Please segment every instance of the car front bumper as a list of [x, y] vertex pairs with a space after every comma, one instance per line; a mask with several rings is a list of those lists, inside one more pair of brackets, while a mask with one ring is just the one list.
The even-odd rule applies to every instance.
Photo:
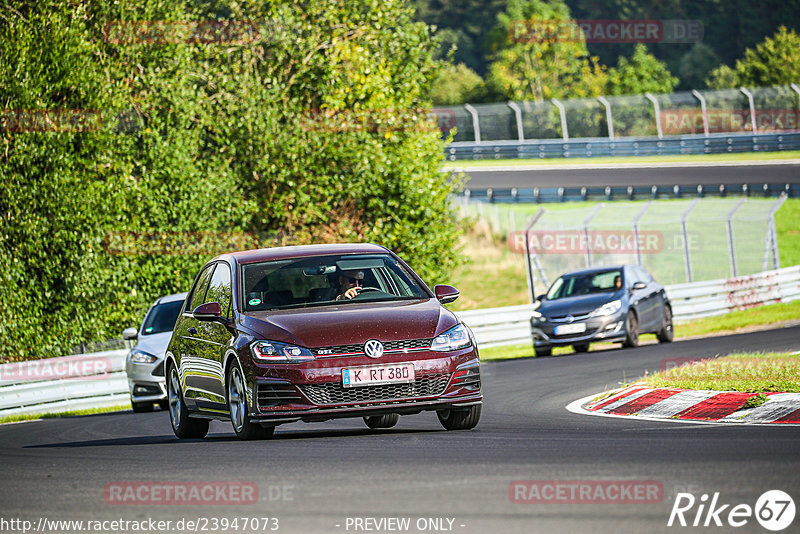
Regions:
[[[531, 332], [533, 339], [534, 347], [544, 348], [554, 346], [564, 346], [576, 344], [584, 344], [594, 342], [619, 342], [624, 341], [627, 335], [625, 320], [626, 314], [619, 312], [613, 315], [604, 317], [590, 317], [584, 320], [575, 321], [571, 323], [550, 321], [531, 322]], [[556, 328], [567, 324], [585, 324], [585, 331], [580, 333], [561, 335], [555, 334]]]
[[[382, 415], [387, 413], [412, 414], [427, 410], [465, 409], [482, 402], [480, 367], [477, 351], [470, 348], [452, 353], [427, 352], [410, 355], [396, 354], [378, 360], [337, 362], [326, 361], [323, 368], [317, 361], [290, 369], [259, 369], [250, 382], [251, 408], [250, 416], [256, 421], [277, 424], [301, 420], [310, 422], [339, 418]], [[364, 365], [382, 365], [396, 363], [415, 363], [415, 379], [413, 383], [372, 385], [345, 388], [342, 383], [342, 369]]]
[[152, 363], [140, 363], [132, 362], [129, 354], [126, 360], [126, 372], [128, 379], [128, 385], [132, 402], [158, 402], [167, 398], [164, 371], [164, 361], [163, 357]]

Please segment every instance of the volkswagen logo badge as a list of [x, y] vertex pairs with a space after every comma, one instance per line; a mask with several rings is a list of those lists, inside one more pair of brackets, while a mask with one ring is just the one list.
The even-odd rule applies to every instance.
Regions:
[[376, 359], [381, 357], [384, 352], [384, 348], [383, 344], [379, 341], [373, 339], [366, 342], [364, 346], [364, 350], [366, 355], [371, 358]]
[[572, 323], [574, 321], [574, 317], [572, 315], [568, 315], [566, 318], [566, 320], [568, 323]]

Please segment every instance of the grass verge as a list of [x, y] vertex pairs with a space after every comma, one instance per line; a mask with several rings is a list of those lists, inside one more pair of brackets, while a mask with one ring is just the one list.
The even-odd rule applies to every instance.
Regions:
[[787, 160], [800, 158], [800, 151], [787, 151], [785, 152], [775, 152], [695, 155], [640, 156], [622, 157], [576, 158], [546, 158], [495, 160], [463, 160], [446, 162], [443, 166], [443, 170], [450, 170], [468, 167], [503, 167], [549, 165], [574, 165], [652, 163], [703, 163], [726, 162]]
[[89, 415], [122, 411], [131, 410], [131, 405], [129, 403], [116, 406], [101, 408], [78, 410], [41, 414], [23, 414], [0, 417], [0, 424], [19, 422], [33, 420], [56, 418], [71, 416], [76, 416]]
[[[800, 320], [800, 300], [785, 303], [781, 303], [745, 310], [732, 312], [725, 315], [701, 319], [688, 323], [675, 324], [675, 338], [680, 339], [699, 336], [733, 333], [751, 327], [777, 324], [785, 321]], [[480, 350], [481, 360], [508, 359], [530, 357], [534, 356], [532, 344], [484, 348]], [[559, 355], [574, 353], [571, 347], [554, 348], [553, 355]], [[591, 346], [593, 350], [597, 350], [615, 345], [598, 343]], [[654, 339], [654, 335], [641, 335], [641, 340]]]
[[[800, 392], [800, 354], [780, 353], [739, 353], [716, 359], [703, 360], [657, 373], [646, 377], [646, 382], [649, 387], [666, 387], [699, 390], [738, 391], [751, 393], [772, 392]], [[765, 398], [753, 401], [753, 406], [766, 400]]]

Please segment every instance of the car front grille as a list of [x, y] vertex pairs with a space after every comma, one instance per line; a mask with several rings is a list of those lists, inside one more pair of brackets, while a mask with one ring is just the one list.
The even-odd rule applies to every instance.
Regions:
[[[384, 346], [384, 351], [394, 351], [425, 350], [431, 348], [432, 339], [427, 338], [415, 339], [392, 341], [382, 342]], [[350, 344], [346, 345], [342, 345], [312, 348], [312, 352], [316, 355], [321, 356], [351, 355], [356, 354], [364, 354], [364, 344]]]
[[292, 384], [257, 384], [257, 399], [259, 408], [264, 407], [273, 407], [285, 404], [297, 403], [302, 401], [301, 396]]
[[356, 403], [366, 403], [413, 398], [421, 398], [442, 395], [450, 379], [450, 373], [420, 375], [414, 383], [402, 384], [390, 384], [344, 388], [341, 382], [333, 382], [299, 385], [300, 389], [314, 404], [321, 405]]

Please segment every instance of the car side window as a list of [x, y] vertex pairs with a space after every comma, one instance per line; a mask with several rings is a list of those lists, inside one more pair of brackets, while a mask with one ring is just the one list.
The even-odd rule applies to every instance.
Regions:
[[217, 302], [220, 304], [222, 315], [226, 317], [230, 318], [231, 297], [231, 274], [229, 266], [224, 262], [219, 262], [211, 278], [204, 302]]
[[210, 264], [205, 267], [198, 278], [191, 292], [186, 300], [187, 305], [185, 311], [190, 312], [205, 302], [205, 297], [206, 293], [212, 273], [216, 264]]

